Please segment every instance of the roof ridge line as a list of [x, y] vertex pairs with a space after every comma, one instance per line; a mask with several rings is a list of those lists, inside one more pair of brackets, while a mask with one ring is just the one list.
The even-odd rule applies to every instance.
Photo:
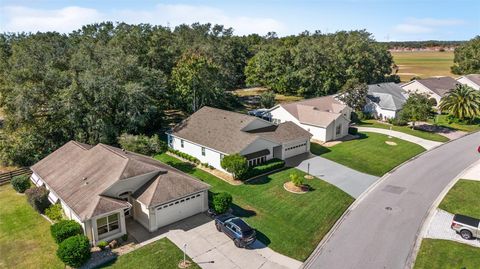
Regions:
[[130, 159], [126, 156], [124, 156], [119, 153], [115, 151], [108, 147], [110, 146], [105, 144], [101, 143], [96, 144], [99, 145], [111, 152], [125, 159], [129, 160]]

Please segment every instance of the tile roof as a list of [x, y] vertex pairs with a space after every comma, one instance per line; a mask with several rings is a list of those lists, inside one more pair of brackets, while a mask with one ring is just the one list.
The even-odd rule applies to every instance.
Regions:
[[396, 111], [401, 109], [406, 101], [407, 93], [398, 85], [394, 83], [382, 83], [378, 84], [374, 84], [368, 85], [368, 94], [367, 96], [371, 101], [376, 103], [382, 108]]

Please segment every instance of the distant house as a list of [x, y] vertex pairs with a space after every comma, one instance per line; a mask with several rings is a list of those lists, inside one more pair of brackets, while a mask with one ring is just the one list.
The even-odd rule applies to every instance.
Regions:
[[335, 96], [324, 96], [295, 102], [277, 105], [264, 115], [270, 117], [273, 123], [278, 124], [290, 121], [311, 133], [314, 139], [322, 141], [327, 141], [339, 139], [347, 135], [352, 109], [335, 99]]
[[93, 146], [72, 141], [67, 143], [31, 167], [32, 173], [31, 180], [38, 186], [45, 186], [49, 191], [48, 199], [53, 203], [60, 203], [67, 218], [75, 220], [82, 225], [85, 234], [94, 245], [102, 240], [107, 241], [117, 238], [127, 233], [128, 228], [125, 219], [132, 218], [145, 227], [150, 232], [169, 224], [207, 210], [208, 206], [208, 193], [209, 185], [197, 180], [182, 172], [149, 157], [126, 151], [103, 144]]
[[170, 147], [195, 157], [203, 163], [207, 163], [217, 169], [224, 171], [221, 165], [221, 161], [224, 156], [237, 153], [244, 156], [250, 166], [255, 166], [273, 158], [284, 159], [310, 151], [311, 134], [291, 122], [286, 122], [276, 125], [261, 118], [234, 112], [208, 107], [203, 107], [172, 129], [172, 132], [168, 134], [168, 143]]
[[384, 120], [395, 118], [398, 116], [398, 113], [402, 108], [407, 99], [408, 94], [401, 87], [394, 83], [382, 83], [376, 84], [368, 85], [367, 103], [364, 109], [365, 112], [369, 113], [377, 119]]
[[403, 89], [409, 93], [416, 92], [428, 94], [432, 98], [436, 100], [437, 105], [439, 104], [442, 97], [446, 95], [449, 90], [455, 89], [459, 82], [451, 77], [437, 77], [435, 78], [431, 78], [415, 80], [406, 83], [401, 86]]
[[471, 74], [469, 75], [465, 75], [460, 77], [456, 79], [459, 83], [469, 86], [477, 90], [480, 90], [480, 74]]

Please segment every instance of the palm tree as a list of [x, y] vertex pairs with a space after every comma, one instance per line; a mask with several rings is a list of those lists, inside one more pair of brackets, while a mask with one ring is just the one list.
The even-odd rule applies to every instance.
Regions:
[[461, 120], [467, 119], [472, 120], [480, 116], [480, 92], [468, 86], [464, 85], [459, 85], [454, 89], [449, 91], [446, 96], [441, 99], [439, 107], [441, 111], [445, 111], [448, 112], [455, 117]]

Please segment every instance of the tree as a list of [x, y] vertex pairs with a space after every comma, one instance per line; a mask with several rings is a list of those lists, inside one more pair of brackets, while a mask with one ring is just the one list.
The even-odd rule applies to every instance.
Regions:
[[340, 92], [339, 99], [355, 111], [363, 111], [367, 101], [368, 87], [366, 83], [360, 83], [359, 79], [354, 78], [347, 81], [342, 88]]
[[299, 187], [303, 185], [304, 183], [302, 178], [297, 174], [295, 173], [293, 173], [289, 175], [291, 181], [295, 186]]
[[150, 137], [143, 135], [133, 135], [124, 133], [118, 138], [118, 142], [121, 146], [125, 150], [149, 156], [152, 156], [166, 151], [167, 147], [166, 143], [160, 140], [157, 134]]
[[427, 95], [419, 93], [412, 93], [408, 98], [401, 111], [400, 114], [401, 119], [407, 121], [412, 122], [412, 129], [415, 128], [415, 121], [424, 121], [431, 117], [434, 113], [428, 97]]
[[86, 236], [82, 235], [76, 235], [66, 239], [59, 244], [57, 251], [57, 255], [62, 262], [71, 267], [77, 268], [81, 266], [91, 257], [90, 246], [89, 240]]
[[224, 157], [221, 161], [221, 165], [223, 169], [232, 174], [232, 176], [236, 179], [241, 179], [249, 169], [247, 161], [245, 157], [237, 153], [238, 154], [232, 154]]
[[260, 96], [260, 103], [262, 107], [266, 108], [270, 108], [274, 106], [275, 104], [275, 93], [274, 93], [271, 91], [265, 91], [267, 92], [263, 92]]
[[480, 36], [476, 36], [476, 37], [465, 43], [456, 48], [454, 52], [454, 64], [451, 68], [452, 73], [459, 75], [464, 74], [476, 74], [480, 73]]
[[442, 98], [440, 102], [439, 108], [443, 111], [447, 112], [456, 118], [462, 120], [467, 119], [472, 120], [480, 116], [480, 92], [468, 86], [464, 85], [458, 85], [456, 88], [448, 92], [447, 95]]
[[232, 195], [226, 192], [219, 192], [221, 193], [217, 193], [213, 194], [212, 201], [213, 208], [217, 214], [222, 214], [226, 212], [231, 206], [233, 200]]

